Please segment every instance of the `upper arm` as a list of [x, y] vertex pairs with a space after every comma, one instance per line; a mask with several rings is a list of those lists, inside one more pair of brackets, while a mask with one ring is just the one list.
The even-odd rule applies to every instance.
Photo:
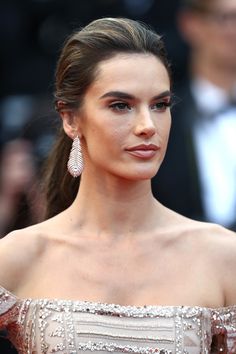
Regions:
[[36, 254], [35, 238], [33, 234], [25, 229], [12, 232], [0, 240], [0, 285], [8, 290], [13, 292], [19, 286], [29, 270], [31, 268], [33, 260]]
[[21, 259], [22, 255], [21, 253], [21, 249], [19, 246], [20, 233], [16, 232], [13, 232], [0, 240], [0, 329], [6, 328], [13, 319], [16, 314], [15, 307], [17, 300], [15, 296], [7, 291], [14, 291], [15, 287], [16, 287], [20, 277], [22, 264]]
[[225, 240], [222, 241], [221, 248], [221, 252], [223, 255], [219, 260], [218, 268], [220, 273], [224, 289], [225, 299], [225, 305], [228, 306], [232, 305], [236, 305], [236, 233], [228, 231], [225, 234]]
[[6, 236], [0, 240], [0, 285], [4, 287], [9, 290], [14, 289], [17, 285], [22, 265], [23, 267], [22, 257], [23, 259], [21, 241], [22, 239], [20, 231], [14, 231]]
[[226, 305], [228, 306], [232, 305], [236, 305], [236, 246], [234, 249], [234, 255], [231, 254], [231, 255], [228, 262], [228, 266], [225, 272], [225, 291]]

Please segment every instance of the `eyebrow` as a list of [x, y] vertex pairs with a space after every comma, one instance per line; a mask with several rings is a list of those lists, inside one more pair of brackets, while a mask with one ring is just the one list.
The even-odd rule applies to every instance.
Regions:
[[[128, 100], [135, 99], [135, 96], [131, 95], [131, 94], [120, 91], [109, 91], [100, 97], [99, 99], [101, 99], [109, 97], [124, 99], [130, 99]], [[168, 90], [165, 91], [151, 98], [154, 99], [152, 100], [163, 98], [169, 96], [171, 96], [171, 92]]]

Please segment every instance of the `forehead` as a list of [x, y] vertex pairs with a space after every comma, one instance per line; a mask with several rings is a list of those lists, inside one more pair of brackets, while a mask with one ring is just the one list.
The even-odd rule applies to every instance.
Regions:
[[100, 63], [98, 67], [96, 78], [90, 89], [96, 92], [98, 92], [116, 89], [125, 90], [128, 92], [137, 90], [141, 88], [148, 90], [166, 90], [170, 88], [170, 82], [169, 75], [166, 68], [158, 58], [151, 54], [118, 54], [113, 57]]

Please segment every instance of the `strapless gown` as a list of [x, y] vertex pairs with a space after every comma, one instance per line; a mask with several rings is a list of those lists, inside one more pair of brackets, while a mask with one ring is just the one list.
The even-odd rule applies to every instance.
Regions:
[[84, 353], [91, 354], [119, 353], [154, 354], [181, 354], [236, 353], [236, 306], [213, 309], [205, 307], [173, 306], [125, 306], [103, 303], [49, 299], [20, 299], [0, 286], [0, 329], [6, 329], [9, 338], [20, 354], [47, 354], [51, 353], [68, 354]]

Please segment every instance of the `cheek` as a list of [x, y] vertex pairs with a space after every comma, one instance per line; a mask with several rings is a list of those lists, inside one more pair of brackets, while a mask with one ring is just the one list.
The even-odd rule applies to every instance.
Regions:
[[108, 139], [115, 142], [119, 143], [119, 141], [122, 145], [122, 142], [127, 135], [127, 127], [125, 128], [121, 125], [117, 126], [112, 128], [114, 129], [111, 129], [109, 134], [107, 135], [107, 139]]
[[127, 136], [130, 132], [131, 128], [131, 122], [130, 122], [126, 119], [121, 117], [117, 117], [113, 118], [114, 117], [109, 117], [109, 119], [104, 120], [102, 126], [97, 126], [97, 131], [101, 137], [102, 138], [106, 141], [117, 142], [122, 142], [123, 139], [127, 137]]
[[99, 153], [100, 155], [104, 155], [108, 153], [114, 152], [121, 148], [125, 142], [125, 138], [127, 137], [127, 126], [125, 127], [121, 124], [117, 122], [115, 124], [111, 122], [107, 123], [105, 122], [101, 125], [96, 124], [90, 129], [88, 130], [84, 136], [85, 142], [85, 148], [90, 156]]
[[171, 116], [165, 117], [162, 122], [161, 122], [157, 128], [159, 134], [162, 139], [164, 140], [168, 139], [170, 131], [171, 125]]

